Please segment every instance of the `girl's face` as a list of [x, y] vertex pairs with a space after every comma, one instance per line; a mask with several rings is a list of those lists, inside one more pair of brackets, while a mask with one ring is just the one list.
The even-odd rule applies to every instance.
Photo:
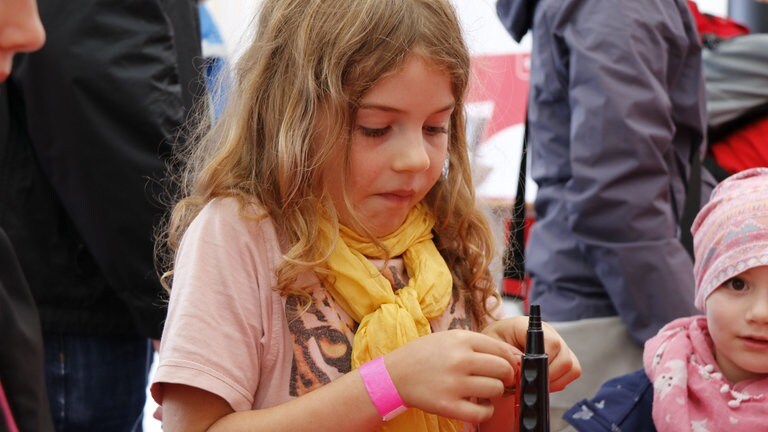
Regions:
[[714, 342], [716, 359], [724, 375], [734, 383], [747, 379], [765, 377], [768, 372], [768, 266], [761, 266], [750, 269], [727, 281], [713, 292], [706, 301], [707, 318], [709, 330]]
[[440, 178], [447, 155], [451, 116], [455, 103], [449, 76], [419, 56], [413, 54], [406, 58], [399, 72], [379, 80], [361, 99], [350, 144], [350, 165], [346, 184], [342, 184], [343, 160], [335, 160], [324, 174], [330, 193], [342, 224], [350, 226], [352, 219], [344, 204], [343, 195], [345, 190], [358, 219], [377, 237], [387, 236], [401, 226], [410, 210], [420, 202]]
[[10, 73], [13, 55], [18, 52], [29, 52], [39, 49], [44, 42], [45, 36], [43, 28], [39, 19], [35, 0], [0, 0], [0, 82], [4, 82]]

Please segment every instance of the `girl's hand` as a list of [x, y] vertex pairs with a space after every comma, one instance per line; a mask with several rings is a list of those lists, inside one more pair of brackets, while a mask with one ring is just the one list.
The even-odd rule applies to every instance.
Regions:
[[[559, 334], [547, 323], [542, 322], [544, 337], [545, 350], [548, 355], [549, 367], [549, 389], [554, 392], [562, 390], [571, 382], [578, 378], [581, 374], [581, 367], [577, 358]], [[523, 316], [500, 320], [493, 323], [483, 330], [484, 334], [505, 342], [522, 351], [525, 351], [526, 337], [528, 325], [528, 318]]]
[[514, 346], [480, 333], [462, 330], [450, 330], [431, 334], [417, 339], [386, 355], [384, 360], [393, 381], [406, 405], [439, 415], [473, 423], [479, 423], [487, 420], [493, 415], [493, 406], [488, 400], [502, 396], [505, 386], [515, 385], [521, 354]]

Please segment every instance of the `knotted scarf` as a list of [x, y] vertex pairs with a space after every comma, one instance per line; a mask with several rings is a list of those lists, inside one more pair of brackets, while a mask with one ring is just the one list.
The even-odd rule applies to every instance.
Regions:
[[[390, 256], [384, 256], [385, 252], [365, 238], [345, 227], [340, 227], [340, 238], [327, 260], [327, 265], [335, 280], [329, 290], [336, 303], [354, 320], [360, 323], [353, 342], [352, 363], [353, 368], [388, 353], [421, 336], [431, 333], [429, 319], [440, 316], [448, 306], [452, 295], [452, 275], [433, 241], [432, 229], [435, 222], [434, 217], [426, 207], [418, 205], [410, 212], [402, 226], [391, 234], [379, 240], [389, 249]], [[382, 431], [461, 431], [463, 426], [460, 421], [444, 418], [412, 408], [382, 426]], [[401, 256], [410, 281], [405, 287], [395, 291], [389, 281], [369, 259], [385, 259]]]
[[768, 402], [765, 395], [768, 390], [768, 378], [745, 380], [735, 384], [728, 381], [719, 370], [712, 347], [713, 343], [708, 331], [706, 316], [695, 316], [675, 320], [662, 328], [659, 334], [646, 342], [644, 352], [644, 363], [646, 372], [654, 387], [654, 394], [652, 414], [655, 426], [659, 432], [748, 431], [764, 430], [768, 413]]

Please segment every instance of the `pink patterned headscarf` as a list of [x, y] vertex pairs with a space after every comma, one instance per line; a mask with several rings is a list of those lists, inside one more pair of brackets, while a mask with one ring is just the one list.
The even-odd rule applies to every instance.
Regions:
[[740, 172], [726, 179], [715, 188], [707, 205], [702, 208], [692, 226], [696, 262], [694, 266], [694, 273], [696, 284], [695, 306], [702, 311], [706, 310], [706, 299], [716, 288], [729, 279], [749, 269], [763, 265], [768, 265], [768, 168], [756, 168]]

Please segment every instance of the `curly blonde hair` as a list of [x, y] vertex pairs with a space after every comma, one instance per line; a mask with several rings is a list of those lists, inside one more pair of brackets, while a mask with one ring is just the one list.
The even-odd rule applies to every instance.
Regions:
[[[283, 241], [288, 245], [282, 264], [277, 268], [277, 291], [309, 300], [308, 288], [296, 285], [297, 276], [308, 269], [320, 273], [332, 245], [320, 233], [321, 217], [337, 223], [337, 213], [324, 190], [322, 171], [342, 144], [346, 156], [359, 100], [376, 81], [397, 72], [406, 57], [412, 53], [421, 56], [449, 75], [456, 103], [451, 122], [446, 170], [423, 201], [439, 219], [434, 228], [436, 245], [452, 271], [455, 285], [469, 306], [475, 323], [480, 327], [488, 315], [487, 299], [498, 295], [489, 269], [495, 250], [488, 220], [476, 206], [465, 132], [464, 97], [469, 77], [469, 56], [453, 6], [446, 0], [264, 0], [252, 43], [236, 65], [230, 99], [221, 118], [212, 126], [202, 121], [178, 160], [182, 168], [175, 180], [179, 196], [158, 240], [160, 264], [166, 287], [172, 274], [172, 259], [187, 228], [205, 204], [217, 197], [234, 197], [240, 202], [242, 216], [259, 218], [258, 211], [271, 217]], [[317, 139], [316, 125], [321, 115], [329, 124], [331, 133]]]

